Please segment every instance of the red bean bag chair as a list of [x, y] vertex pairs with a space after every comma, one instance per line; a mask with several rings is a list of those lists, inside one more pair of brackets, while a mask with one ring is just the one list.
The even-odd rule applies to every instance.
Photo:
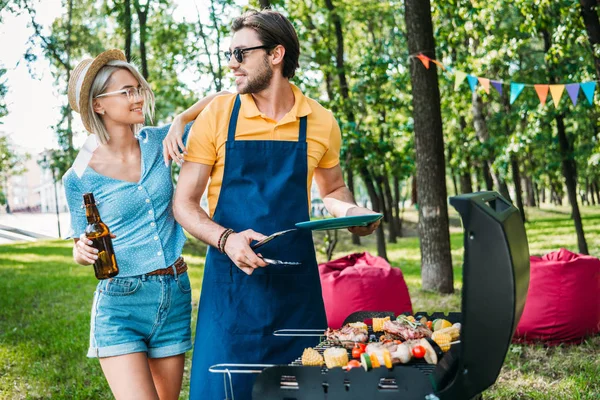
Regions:
[[572, 253], [565, 249], [561, 249], [556, 252], [550, 253], [542, 257], [530, 256], [530, 285], [524, 310], [515, 333], [515, 341], [526, 342], [533, 342], [540, 341], [550, 345], [556, 345], [562, 343], [579, 343], [587, 336], [600, 332], [600, 260], [593, 257]]
[[409, 292], [401, 270], [397, 268], [392, 268], [384, 258], [376, 257], [366, 252], [353, 254], [319, 265], [323, 296], [326, 312], [329, 327], [336, 329], [341, 327], [346, 317], [357, 311], [392, 311], [398, 314], [405, 312], [413, 312]]

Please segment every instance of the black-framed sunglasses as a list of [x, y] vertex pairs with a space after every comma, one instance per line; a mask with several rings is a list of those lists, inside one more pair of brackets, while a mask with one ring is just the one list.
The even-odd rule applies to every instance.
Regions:
[[232, 55], [234, 56], [238, 63], [242, 63], [243, 61], [244, 53], [245, 53], [252, 50], [263, 49], [271, 50], [272, 49], [277, 46], [272, 46], [262, 45], [260, 46], [251, 47], [245, 48], [236, 48], [232, 51], [225, 51], [224, 54], [227, 61], [228, 63], [230, 60]]

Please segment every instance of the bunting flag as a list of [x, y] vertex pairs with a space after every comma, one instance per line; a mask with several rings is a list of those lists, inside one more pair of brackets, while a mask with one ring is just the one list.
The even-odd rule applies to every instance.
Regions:
[[467, 75], [465, 72], [460, 71], [456, 70], [458, 71], [455, 71], [455, 84], [454, 89], [457, 90], [462, 82], [464, 81]]
[[500, 95], [502, 95], [503, 91], [502, 90], [502, 83], [503, 82], [499, 81], [492, 80], [490, 81], [493, 87], [497, 90]]
[[542, 107], [545, 105], [548, 93], [549, 87], [549, 85], [545, 84], [535, 84], [534, 87], [538, 95]]
[[429, 69], [430, 63], [429, 65], [430, 59], [430, 58], [422, 54], [421, 54], [416, 57], [423, 63], [423, 65], [427, 68], [425, 69]]
[[440, 62], [436, 60], [432, 59], [430, 59], [430, 61], [437, 65], [441, 68], [443, 69], [441, 70], [446, 70], [446, 67]]
[[567, 84], [566, 86], [566, 90], [572, 102], [573, 106], [577, 106], [577, 100], [580, 86], [577, 82], [572, 84]]
[[[520, 95], [526, 86], [529, 87], [533, 86], [538, 96], [541, 105], [545, 106], [549, 91], [555, 107], [558, 107], [565, 88], [574, 107], [578, 101], [579, 89], [583, 92], [587, 99], [589, 104], [593, 105], [597, 81], [561, 84], [530, 84], [510, 82], [510, 105], [513, 104]], [[454, 89], [457, 91], [466, 78], [473, 93], [476, 90], [478, 83], [488, 95], [490, 91], [490, 84], [494, 87], [499, 94], [503, 95], [503, 85], [509, 83], [498, 80], [492, 80], [488, 78], [475, 76], [462, 71], [454, 70], [449, 66], [442, 64], [440, 61], [432, 59], [423, 54], [410, 57], [415, 57], [419, 59], [427, 70], [430, 66], [430, 62], [440, 67], [441, 69], [454, 74]]]
[[586, 97], [590, 105], [594, 104], [593, 103], [594, 94], [596, 86], [596, 81], [591, 81], [593, 82], [587, 82], [583, 83], [582, 82], [580, 86]]
[[484, 78], [479, 77], [478, 80], [480, 84], [484, 89], [487, 94], [489, 94], [490, 79]]
[[478, 82], [478, 78], [475, 76], [471, 75], [467, 75], [467, 79], [472, 92], [474, 92], [476, 88]]
[[562, 94], [565, 88], [565, 85], [560, 84], [557, 84], [553, 85], [548, 85], [550, 86], [550, 90], [555, 107], [558, 107]]
[[510, 94], [510, 104], [513, 104], [524, 88], [526, 84], [521, 83], [517, 83], [511, 82], [510, 87], [511, 85]]

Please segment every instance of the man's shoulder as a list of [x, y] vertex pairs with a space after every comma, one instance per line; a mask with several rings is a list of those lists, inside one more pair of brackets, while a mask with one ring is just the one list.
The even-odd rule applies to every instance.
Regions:
[[335, 119], [331, 110], [325, 107], [320, 103], [316, 100], [306, 95], [305, 94], [305, 98], [309, 106], [314, 117], [321, 119], [326, 118], [330, 120], [334, 120]]
[[212, 100], [205, 109], [205, 111], [209, 112], [221, 112], [225, 111], [229, 112], [236, 97], [238, 93], [231, 93], [229, 94], [219, 95]]

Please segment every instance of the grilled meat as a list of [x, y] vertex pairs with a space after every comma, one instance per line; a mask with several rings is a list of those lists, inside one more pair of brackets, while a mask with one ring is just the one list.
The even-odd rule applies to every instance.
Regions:
[[368, 333], [367, 329], [360, 327], [355, 327], [348, 325], [346, 325], [341, 328], [337, 330], [333, 330], [329, 327], [325, 333], [328, 340], [333, 342], [337, 344], [340, 344], [347, 348], [353, 348], [354, 343], [358, 342], [362, 343], [366, 343], [368, 339]]
[[394, 337], [404, 341], [424, 338], [432, 336], [432, 332], [425, 326], [418, 322], [414, 323], [406, 320], [397, 320], [395, 321], [385, 321], [383, 328], [385, 334]]

